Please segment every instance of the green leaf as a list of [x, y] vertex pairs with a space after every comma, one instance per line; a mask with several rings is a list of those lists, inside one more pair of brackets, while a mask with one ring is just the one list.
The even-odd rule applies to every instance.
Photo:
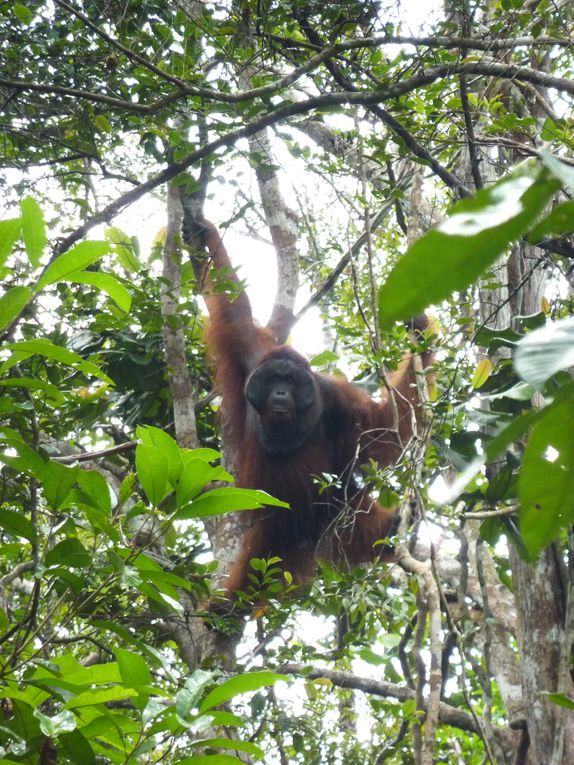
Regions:
[[45, 735], [51, 738], [55, 737], [62, 733], [73, 731], [76, 727], [76, 719], [74, 715], [67, 710], [63, 710], [58, 714], [52, 717], [45, 716], [39, 709], [35, 709], [33, 714], [40, 721], [40, 728]]
[[[191, 742], [191, 746], [196, 746], [204, 748], [223, 749], [229, 749], [250, 754], [252, 758], [260, 759], [264, 756], [261, 748], [249, 741], [242, 741], [237, 739], [223, 738], [210, 738], [208, 739], [198, 739]], [[198, 759], [192, 758], [191, 762], [195, 764]]]
[[118, 257], [119, 262], [126, 271], [131, 272], [139, 271], [140, 264], [134, 249], [134, 244], [132, 239], [120, 229], [115, 227], [111, 227], [106, 230], [105, 235], [106, 239], [115, 245], [115, 251]]
[[112, 127], [109, 121], [105, 116], [100, 114], [95, 116], [94, 121], [95, 125], [100, 132], [108, 133], [112, 132]]
[[530, 333], [519, 342], [514, 357], [514, 365], [520, 377], [529, 383], [540, 388], [550, 377], [560, 370], [568, 368], [574, 364], [574, 316], [555, 322], [550, 323]]
[[142, 594], [161, 605], [163, 609], [167, 608], [179, 614], [184, 614], [184, 608], [177, 599], [162, 591], [158, 591], [154, 586], [138, 577], [134, 576], [134, 572], [127, 567], [124, 573], [123, 580], [128, 584], [137, 588]]
[[484, 465], [492, 462], [512, 444], [522, 438], [531, 428], [541, 416], [541, 410], [529, 410], [516, 417], [490, 440], [486, 442], [483, 454], [477, 459], [472, 461], [456, 480], [454, 484], [450, 486], [447, 496], [444, 500], [445, 504], [453, 502], [480, 471]]
[[147, 663], [144, 658], [138, 654], [131, 652], [117, 646], [114, 651], [121, 675], [123, 683], [127, 686], [134, 688], [150, 685], [151, 681], [151, 675]]
[[12, 430], [8, 428], [0, 428], [0, 441], [6, 448], [10, 448], [16, 452], [16, 456], [0, 451], [0, 461], [11, 466], [16, 470], [39, 478], [43, 474], [46, 462], [32, 448], [26, 445], [18, 434], [13, 434]]
[[378, 302], [381, 328], [386, 329], [398, 320], [406, 320], [422, 311], [427, 305], [440, 303], [455, 291], [464, 289], [477, 280], [481, 273], [514, 241], [532, 225], [558, 187], [557, 181], [542, 173], [533, 178], [531, 164], [524, 164], [520, 170], [487, 189], [480, 190], [474, 198], [459, 202], [447, 220], [439, 227], [419, 239], [398, 262], [379, 291]]
[[[142, 570], [138, 565], [138, 569], [143, 578], [155, 586], [159, 590], [174, 599], [178, 597], [177, 587], [189, 591], [193, 590], [193, 584], [186, 580], [176, 575], [164, 571], [158, 567], [158, 570]], [[139, 556], [137, 563], [144, 556]]]
[[30, 196], [20, 201], [22, 232], [26, 253], [31, 264], [34, 268], [38, 266], [45, 247], [47, 243], [43, 215], [40, 207], [36, 201]]
[[131, 296], [127, 289], [113, 276], [106, 273], [90, 271], [76, 271], [66, 275], [65, 280], [73, 283], [86, 284], [97, 287], [101, 291], [106, 293], [124, 313], [128, 313], [131, 307]]
[[221, 466], [213, 466], [201, 459], [197, 459], [188, 461], [183, 468], [177, 484], [176, 493], [176, 500], [179, 507], [195, 498], [211, 481], [220, 480], [233, 480]]
[[528, 241], [535, 244], [546, 238], [549, 235], [563, 235], [572, 233], [574, 230], [574, 200], [570, 200], [557, 206], [531, 231], [528, 237]]
[[22, 537], [32, 542], [34, 541], [36, 536], [34, 527], [28, 519], [20, 513], [13, 511], [4, 509], [0, 509], [0, 528], [15, 537]]
[[57, 659], [57, 662], [66, 678], [66, 682], [76, 685], [87, 686], [104, 685], [121, 682], [121, 677], [117, 663], [111, 661], [105, 664], [97, 664], [87, 667], [81, 666], [73, 656], [66, 656]]
[[212, 462], [221, 459], [221, 453], [213, 449], [205, 447], [206, 448], [188, 449], [182, 449], [181, 452], [182, 461], [185, 463], [190, 460], [196, 459], [200, 459], [207, 462]]
[[66, 702], [65, 707], [68, 709], [75, 709], [88, 706], [95, 706], [137, 696], [137, 692], [132, 689], [128, 689], [121, 686], [104, 689], [98, 689], [80, 694], [76, 697]]
[[0, 388], [25, 388], [29, 390], [40, 390], [45, 393], [49, 401], [56, 405], [60, 405], [65, 401], [64, 397], [60, 392], [56, 385], [47, 381], [33, 378], [22, 377], [0, 380]]
[[48, 285], [60, 281], [65, 280], [72, 274], [76, 272], [81, 271], [98, 260], [105, 254], [111, 251], [111, 247], [107, 242], [99, 241], [85, 241], [80, 243], [58, 257], [46, 268], [38, 282], [36, 289], [39, 291]]
[[174, 516], [175, 519], [182, 519], [206, 517], [234, 511], [256, 509], [269, 505], [288, 508], [288, 504], [280, 501], [261, 491], [242, 489], [231, 487], [222, 487], [204, 493], [188, 505], [177, 511]]
[[265, 686], [271, 685], [280, 680], [288, 680], [287, 676], [267, 671], [260, 671], [256, 672], [248, 672], [236, 676], [222, 683], [212, 690], [205, 698], [200, 706], [200, 714], [227, 701], [242, 693], [254, 691]]
[[5, 294], [0, 297], [0, 330], [2, 330], [12, 322], [16, 318], [17, 318], [25, 307], [30, 301], [33, 295], [31, 288], [22, 286], [16, 286], [9, 289]]
[[49, 550], [45, 557], [45, 564], [48, 566], [61, 566], [73, 568], [84, 568], [90, 565], [92, 561], [92, 557], [90, 554], [76, 537], [67, 537]]
[[0, 698], [4, 698], [8, 699], [21, 701], [34, 709], [40, 706], [50, 695], [42, 690], [27, 684], [18, 685], [15, 681], [6, 678], [0, 686]]
[[471, 385], [475, 390], [481, 387], [485, 384], [492, 372], [492, 362], [488, 359], [483, 359], [477, 365], [473, 374]]
[[55, 462], [51, 461], [44, 465], [44, 469], [40, 478], [46, 499], [51, 508], [55, 510], [59, 509], [64, 503], [72, 487], [75, 483], [80, 469], [77, 466], [71, 467]]
[[164, 451], [157, 447], [144, 444], [139, 444], [136, 449], [135, 458], [136, 471], [138, 479], [149, 501], [152, 505], [157, 506], [166, 495], [168, 488], [168, 475], [169, 469], [168, 458]]
[[83, 734], [78, 730], [59, 734], [59, 741], [67, 754], [74, 765], [97, 765], [97, 761], [91, 746]]
[[14, 15], [18, 20], [24, 24], [29, 25], [33, 21], [34, 17], [33, 13], [24, 5], [20, 3], [15, 3], [13, 6], [13, 11]]
[[77, 477], [77, 482], [86, 496], [90, 499], [94, 506], [99, 508], [107, 514], [111, 513], [111, 497], [109, 487], [103, 475], [96, 470], [80, 470]]
[[331, 351], [327, 350], [314, 356], [310, 361], [310, 365], [316, 367], [325, 367], [331, 364], [335, 363], [339, 361], [339, 356], [335, 353]]
[[574, 710], [574, 700], [563, 693], [542, 693], [545, 697], [557, 705], [567, 709]]
[[540, 157], [543, 163], [551, 172], [571, 194], [574, 194], [574, 169], [563, 162], [545, 148], [540, 153]]
[[559, 535], [560, 531], [574, 522], [574, 440], [572, 436], [572, 423], [574, 419], [574, 385], [569, 385], [567, 389], [562, 389], [560, 397], [544, 410], [532, 430], [524, 451], [518, 484], [520, 504], [519, 522], [521, 535], [527, 550], [533, 558]]
[[193, 711], [197, 708], [199, 700], [203, 694], [206, 687], [213, 682], [215, 675], [214, 671], [195, 670], [190, 677], [187, 678], [182, 689], [176, 694], [176, 711], [178, 716], [184, 721], [188, 721]]
[[113, 381], [94, 364], [84, 360], [78, 354], [54, 344], [48, 340], [44, 338], [35, 340], [28, 340], [8, 344], [3, 347], [14, 351], [13, 356], [6, 361], [0, 368], [1, 375], [17, 363], [35, 354], [42, 356], [75, 368], [87, 376], [93, 376], [113, 386]]
[[3, 266], [7, 258], [11, 254], [15, 244], [19, 237], [21, 232], [21, 217], [9, 219], [0, 222], [0, 267]]
[[175, 440], [167, 433], [159, 428], [151, 426], [139, 426], [136, 430], [136, 437], [140, 439], [143, 444], [156, 447], [164, 453], [168, 462], [168, 479], [171, 486], [175, 488], [182, 469], [182, 461], [179, 448]]

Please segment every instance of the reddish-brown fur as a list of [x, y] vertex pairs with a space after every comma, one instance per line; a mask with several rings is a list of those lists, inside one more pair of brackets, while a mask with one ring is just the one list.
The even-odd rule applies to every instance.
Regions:
[[[323, 410], [319, 423], [305, 443], [291, 454], [271, 455], [262, 448], [253, 425], [259, 415], [246, 399], [244, 392], [248, 376], [271, 355], [279, 354], [307, 366], [307, 362], [293, 350], [279, 345], [267, 331], [255, 325], [248, 297], [240, 286], [218, 232], [212, 224], [206, 223], [203, 230], [204, 241], [215, 269], [236, 285], [237, 293], [229, 297], [213, 289], [219, 277], [196, 263], [196, 272], [202, 276], [210, 319], [206, 341], [215, 365], [217, 388], [221, 394], [227, 447], [232, 450], [238, 486], [265, 490], [275, 497], [289, 503], [290, 510], [270, 507], [252, 512], [252, 524], [245, 534], [241, 551], [225, 583], [225, 597], [232, 600], [236, 592], [247, 588], [251, 557], [281, 556], [283, 568], [292, 573], [295, 582], [303, 582], [313, 576], [317, 557], [354, 564], [379, 558], [392, 559], [392, 551], [373, 545], [392, 530], [394, 510], [378, 505], [356, 479], [360, 466], [372, 458], [381, 466], [395, 463], [414, 432], [420, 412], [412, 357], [406, 355], [391, 379], [395, 404], [385, 391], [380, 402], [374, 402], [367, 393], [343, 379], [312, 373], [319, 391]], [[338, 482], [321, 493], [314, 477], [325, 474], [339, 476]], [[425, 352], [422, 363], [429, 362]]]

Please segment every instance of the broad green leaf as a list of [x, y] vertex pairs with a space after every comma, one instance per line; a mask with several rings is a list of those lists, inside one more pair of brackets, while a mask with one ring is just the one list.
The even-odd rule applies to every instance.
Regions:
[[18, 317], [24, 308], [30, 301], [33, 295], [32, 290], [28, 287], [20, 286], [16, 286], [9, 289], [5, 294], [0, 297], [0, 330], [2, 330], [11, 323], [14, 319]]
[[58, 580], [66, 586], [75, 596], [79, 596], [85, 592], [87, 582], [85, 577], [74, 572], [70, 569], [86, 568], [85, 562], [85, 558], [75, 557], [70, 556], [70, 558], [59, 565], [55, 565], [50, 566], [49, 573], [50, 577]]
[[184, 466], [178, 481], [176, 491], [176, 500], [179, 507], [195, 498], [198, 493], [207, 485], [212, 481], [219, 480], [233, 480], [221, 466], [212, 466], [203, 460], [197, 459], [188, 461]]
[[65, 567], [76, 568], [84, 568], [90, 565], [92, 561], [92, 557], [90, 554], [76, 537], [67, 537], [49, 550], [45, 557], [45, 564], [48, 566], [56, 566], [61, 565]]
[[182, 720], [187, 721], [193, 711], [197, 708], [199, 700], [203, 694], [206, 687], [212, 683], [216, 674], [211, 671], [205, 671], [200, 669], [193, 671], [191, 676], [186, 679], [184, 686], [176, 695], [176, 711], [178, 715]]
[[13, 356], [6, 361], [0, 368], [1, 375], [17, 363], [35, 354], [40, 355], [74, 368], [86, 375], [96, 377], [113, 386], [113, 381], [94, 364], [84, 360], [74, 352], [56, 345], [43, 337], [42, 339], [28, 340], [8, 344], [3, 347], [14, 351]]
[[211, 448], [198, 448], [196, 449], [184, 449], [180, 451], [183, 463], [195, 459], [200, 459], [208, 462], [212, 462], [221, 459], [221, 453]]
[[39, 721], [42, 732], [48, 737], [53, 738], [62, 733], [73, 731], [76, 727], [76, 718], [69, 710], [63, 710], [58, 714], [51, 717], [43, 714], [39, 709], [34, 709], [34, 715]]
[[200, 714], [227, 701], [242, 693], [254, 691], [265, 686], [271, 685], [280, 680], [287, 680], [287, 676], [267, 671], [258, 671], [256, 672], [247, 672], [236, 676], [222, 683], [212, 690], [206, 697], [201, 704], [200, 709]]
[[40, 207], [36, 201], [31, 197], [27, 197], [20, 201], [22, 234], [25, 247], [26, 253], [31, 264], [34, 268], [38, 266], [45, 247], [47, 243], [43, 215]]
[[156, 571], [149, 570], [143, 571], [138, 567], [143, 579], [154, 585], [160, 591], [177, 600], [178, 594], [177, 588], [189, 591], [193, 590], [193, 584], [185, 579], [173, 574], [164, 571], [160, 568]]
[[102, 132], [108, 133], [112, 131], [112, 127], [109, 121], [105, 116], [100, 114], [101, 115], [96, 115], [94, 119], [94, 123], [98, 130]]
[[182, 460], [180, 454], [180, 450], [175, 440], [166, 432], [158, 428], [151, 426], [139, 426], [136, 430], [136, 437], [140, 439], [143, 444], [156, 447], [164, 453], [168, 462], [168, 479], [171, 486], [175, 488], [182, 469]]
[[555, 322], [550, 323], [530, 333], [519, 342], [514, 357], [514, 365], [520, 377], [529, 383], [540, 388], [551, 376], [560, 370], [568, 368], [574, 364], [574, 316]]
[[0, 429], [0, 443], [10, 443], [14, 442], [25, 443], [21, 433], [14, 429], [1, 424]]
[[65, 751], [70, 759], [70, 761], [76, 765], [97, 765], [97, 760], [90, 744], [84, 735], [78, 729], [70, 732], [59, 734], [59, 741]]
[[0, 527], [6, 532], [14, 536], [21, 537], [33, 542], [36, 536], [34, 527], [28, 519], [20, 513], [13, 511], [4, 509], [0, 509]]
[[574, 420], [574, 385], [569, 385], [554, 402], [542, 412], [530, 435], [524, 451], [518, 484], [520, 504], [519, 522], [521, 535], [526, 548], [533, 558], [559, 535], [560, 531], [574, 522], [574, 440], [572, 436], [572, 424]]
[[136, 252], [134, 250], [134, 241], [120, 229], [115, 227], [110, 227], [105, 231], [105, 236], [108, 241], [115, 245], [115, 251], [118, 257], [120, 263], [125, 270], [129, 272], [134, 272], [138, 270], [140, 265]]
[[488, 359], [484, 359], [479, 362], [474, 371], [471, 384], [474, 389], [477, 389], [484, 385], [492, 372], [492, 362]]
[[11, 449], [15, 451], [17, 455], [8, 454], [0, 450], [0, 462], [9, 465], [16, 470], [40, 478], [43, 474], [46, 463], [32, 448], [23, 443], [21, 439], [10, 437], [9, 429], [2, 429], [0, 432], [0, 442], [3, 449]]
[[86, 686], [90, 687], [96, 685], [107, 685], [111, 683], [117, 683], [121, 682], [121, 676], [117, 662], [109, 662], [105, 664], [96, 664], [89, 667], [75, 666], [71, 664], [69, 668], [62, 665], [59, 658], [57, 661], [62, 670], [67, 682], [72, 684]]
[[120, 686], [104, 689], [98, 689], [82, 693], [75, 698], [70, 700], [65, 704], [65, 708], [70, 709], [75, 709], [88, 706], [94, 706], [137, 696], [137, 692], [132, 689], [125, 688]]
[[77, 477], [77, 481], [85, 495], [90, 498], [95, 507], [99, 508], [107, 514], [111, 513], [111, 497], [109, 487], [103, 475], [96, 470], [80, 470]]
[[50, 284], [67, 279], [70, 275], [82, 270], [91, 265], [111, 250], [110, 246], [107, 242], [97, 241], [85, 241], [80, 243], [58, 257], [47, 267], [39, 280], [36, 288], [38, 291]]
[[124, 313], [128, 313], [131, 306], [131, 296], [127, 289], [120, 283], [116, 277], [106, 273], [90, 271], [76, 271], [66, 275], [65, 280], [73, 283], [86, 284], [97, 287], [101, 291], [106, 293]]
[[571, 194], [574, 194], [574, 169], [570, 166], [563, 162], [545, 148], [540, 153], [540, 157], [543, 163]]
[[238, 728], [244, 726], [244, 721], [237, 715], [225, 710], [211, 710], [207, 715], [208, 719], [210, 719], [212, 723], [212, 727], [218, 726], [221, 727], [234, 727]]
[[127, 499], [131, 496], [136, 479], [135, 475], [131, 471], [125, 477], [120, 485], [119, 494], [119, 498], [120, 504], [125, 503]]
[[13, 8], [13, 12], [15, 16], [18, 20], [24, 24], [28, 25], [34, 20], [34, 15], [27, 6], [20, 3], [14, 3]]
[[239, 489], [232, 487], [222, 487], [204, 493], [188, 505], [177, 511], [174, 516], [175, 519], [182, 519], [206, 517], [235, 511], [255, 509], [269, 505], [288, 508], [288, 504], [277, 500], [264, 492], [256, 490]]
[[46, 395], [47, 399], [57, 406], [64, 402], [64, 397], [60, 392], [56, 385], [47, 381], [35, 378], [21, 377], [9, 378], [0, 381], [0, 388], [25, 388], [29, 390], [42, 390]]
[[45, 464], [43, 472], [40, 478], [46, 499], [51, 508], [55, 510], [59, 509], [63, 504], [76, 481], [80, 470], [78, 466], [71, 467], [55, 462], [51, 461]]
[[20, 235], [21, 229], [21, 217], [9, 219], [0, 222], [0, 267], [4, 265], [5, 261], [12, 252], [14, 246]]
[[179, 614], [183, 614], [184, 610], [183, 606], [177, 599], [164, 592], [159, 590], [148, 582], [144, 581], [140, 578], [136, 578], [131, 575], [127, 567], [124, 573], [124, 579], [130, 586], [134, 586], [143, 594], [150, 599], [160, 604], [163, 608], [167, 608]]
[[[264, 756], [261, 748], [249, 741], [242, 741], [237, 739], [223, 738], [213, 738], [203, 739], [199, 738], [191, 742], [191, 746], [196, 746], [204, 748], [223, 749], [230, 749], [248, 753], [252, 758], [260, 759]], [[191, 758], [193, 763], [197, 762], [197, 758]]]
[[149, 501], [152, 505], [157, 506], [166, 495], [168, 488], [168, 477], [169, 467], [168, 458], [164, 451], [157, 447], [145, 444], [139, 444], [136, 449], [135, 458], [136, 471], [138, 479]]
[[542, 693], [545, 697], [557, 705], [574, 711], [574, 700], [563, 693]]
[[386, 329], [398, 320], [406, 320], [422, 311], [427, 305], [439, 303], [456, 291], [464, 289], [477, 280], [481, 273], [496, 260], [509, 244], [517, 239], [532, 226], [558, 186], [558, 182], [542, 173], [533, 178], [532, 165], [524, 164], [520, 170], [487, 189], [482, 189], [473, 198], [459, 202], [447, 220], [440, 226], [417, 241], [398, 262], [379, 291], [378, 302], [381, 328]]
[[331, 351], [327, 350], [314, 356], [310, 361], [311, 366], [318, 367], [324, 367], [330, 364], [335, 363], [339, 361], [339, 356], [335, 353]]
[[21, 701], [35, 709], [41, 705], [50, 695], [42, 689], [36, 688], [28, 684], [19, 684], [14, 681], [6, 678], [0, 686], [0, 698], [10, 699], [12, 701], [16, 700]]
[[515, 418], [490, 440], [486, 442], [483, 453], [478, 459], [473, 460], [449, 488], [448, 494], [444, 501], [445, 504], [453, 502], [480, 471], [484, 465], [492, 462], [501, 454], [507, 450], [509, 446], [523, 437], [541, 416], [542, 412], [538, 410], [529, 410]]
[[119, 647], [116, 647], [114, 652], [120, 671], [123, 683], [127, 686], [134, 688], [142, 686], [148, 686], [151, 682], [151, 677], [148, 665], [144, 658], [138, 654]]
[[528, 237], [528, 241], [536, 244], [545, 238], [549, 235], [563, 235], [572, 233], [574, 230], [574, 201], [570, 200], [559, 205], [550, 212], [530, 233]]

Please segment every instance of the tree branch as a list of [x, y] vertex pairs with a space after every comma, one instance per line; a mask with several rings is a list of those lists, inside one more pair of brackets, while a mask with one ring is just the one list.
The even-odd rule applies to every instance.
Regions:
[[504, 77], [510, 79], [522, 79], [574, 94], [574, 81], [563, 78], [556, 78], [543, 73], [524, 68], [493, 63], [486, 65], [474, 62], [464, 64], [444, 65], [422, 73], [382, 90], [367, 92], [337, 92], [320, 95], [302, 101], [281, 106], [243, 126], [224, 135], [195, 150], [182, 160], [173, 163], [151, 178], [121, 196], [98, 213], [94, 215], [62, 241], [54, 253], [60, 254], [68, 249], [98, 224], [107, 222], [124, 209], [147, 193], [169, 181], [218, 149], [234, 145], [238, 139], [248, 137], [270, 125], [313, 110], [346, 103], [367, 105], [400, 97], [423, 85], [430, 84], [443, 76], [467, 73]]
[[[280, 672], [293, 675], [299, 675], [307, 679], [327, 678], [337, 687], [359, 690], [376, 696], [395, 698], [401, 702], [415, 699], [415, 691], [410, 688], [401, 686], [390, 682], [361, 677], [349, 672], [317, 667], [309, 667], [303, 664], [289, 664], [280, 668]], [[474, 721], [470, 715], [463, 711], [442, 701], [439, 706], [439, 722], [467, 731], [479, 734]]]

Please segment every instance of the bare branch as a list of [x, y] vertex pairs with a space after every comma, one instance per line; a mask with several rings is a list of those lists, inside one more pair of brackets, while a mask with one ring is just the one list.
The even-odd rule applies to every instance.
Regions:
[[[283, 673], [302, 676], [309, 679], [326, 678], [338, 687], [358, 690], [386, 698], [395, 698], [401, 702], [415, 699], [415, 693], [413, 689], [384, 681], [361, 677], [349, 672], [317, 667], [308, 667], [302, 664], [289, 664], [280, 668]], [[479, 734], [472, 716], [461, 710], [441, 701], [439, 708], [439, 722], [467, 731]]]

